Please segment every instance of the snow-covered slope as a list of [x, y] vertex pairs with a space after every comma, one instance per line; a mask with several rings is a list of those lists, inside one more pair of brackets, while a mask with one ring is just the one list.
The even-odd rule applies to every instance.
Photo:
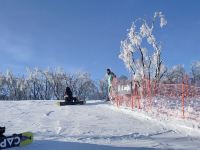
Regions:
[[185, 128], [184, 133], [182, 130], [178, 130], [176, 127], [170, 126], [160, 121], [146, 117], [134, 112], [129, 112], [122, 110], [120, 110], [108, 104], [101, 101], [89, 101], [86, 105], [68, 106], [58, 107], [60, 106], [55, 105], [55, 101], [0, 101], [0, 126], [7, 126], [6, 134], [9, 134], [27, 131], [33, 132], [35, 137], [33, 144], [19, 149], [36, 150], [42, 150], [46, 149], [51, 150], [62, 150], [66, 149], [75, 150], [111, 150], [115, 149], [146, 150], [171, 149], [182, 149], [189, 150], [187, 149], [197, 150], [200, 146], [200, 134], [197, 132], [194, 136], [186, 134], [188, 129], [191, 134], [191, 129]]

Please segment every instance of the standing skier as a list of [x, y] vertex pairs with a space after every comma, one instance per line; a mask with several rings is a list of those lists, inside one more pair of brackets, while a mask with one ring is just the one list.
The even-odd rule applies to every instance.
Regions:
[[108, 99], [107, 100], [113, 99], [111, 97], [111, 90], [113, 78], [116, 78], [116, 76], [108, 67], [107, 71], [107, 75], [108, 85]]

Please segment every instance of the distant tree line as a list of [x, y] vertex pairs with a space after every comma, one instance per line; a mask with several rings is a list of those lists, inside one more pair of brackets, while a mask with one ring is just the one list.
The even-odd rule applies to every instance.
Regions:
[[200, 86], [200, 61], [197, 61], [193, 63], [192, 62], [189, 73], [186, 72], [189, 72], [185, 70], [184, 65], [177, 65], [168, 70], [164, 76], [162, 82], [167, 83], [175, 84], [178, 83], [182, 83], [183, 81], [187, 81], [191, 84], [195, 86]]
[[64, 72], [64, 71], [60, 69], [50, 70], [43, 70], [36, 68], [32, 69], [27, 69], [27, 74], [20, 77], [15, 76], [11, 71], [7, 71], [7, 73], [5, 74], [0, 74], [0, 100], [54, 100], [54, 99], [58, 100], [62, 100], [64, 96], [64, 92], [66, 87], [69, 86], [73, 92], [74, 96], [76, 96], [80, 99], [101, 99], [105, 98], [106, 94], [105, 92], [101, 91], [99, 87], [99, 83], [94, 81], [90, 76], [89, 73], [81, 72], [72, 74]]

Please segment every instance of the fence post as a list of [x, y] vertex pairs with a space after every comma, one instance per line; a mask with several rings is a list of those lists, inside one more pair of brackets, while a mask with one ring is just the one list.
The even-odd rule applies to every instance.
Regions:
[[186, 98], [189, 97], [189, 82], [188, 75], [186, 75]]
[[133, 111], [134, 109], [134, 97], [133, 86], [133, 82], [131, 80], [131, 107]]
[[117, 95], [117, 106], [119, 109], [119, 95]]
[[135, 102], [137, 102], [137, 108], [140, 109], [141, 108], [140, 104], [140, 100], [139, 89], [137, 84], [135, 84], [135, 88], [134, 92]]
[[131, 107], [133, 111], [134, 109], [134, 96], [132, 94], [131, 99]]
[[153, 95], [154, 93], [153, 98], [157, 93], [157, 81], [154, 81], [154, 88]]
[[182, 114], [183, 116], [181, 117], [185, 118], [184, 111], [184, 82], [182, 80]]
[[149, 108], [151, 111], [151, 88], [150, 79], [148, 79], [148, 91], [149, 103]]
[[140, 99], [140, 95], [139, 94], [137, 95], [138, 101], [138, 109], [141, 109], [141, 104], [139, 103], [141, 103]]

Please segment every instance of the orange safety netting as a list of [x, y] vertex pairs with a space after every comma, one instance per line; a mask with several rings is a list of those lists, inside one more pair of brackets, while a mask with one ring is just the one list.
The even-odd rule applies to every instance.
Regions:
[[118, 107], [122, 106], [125, 107], [131, 108], [132, 110], [136, 109], [145, 111], [158, 116], [164, 115], [168, 116], [185, 118], [196, 121], [200, 122], [200, 87], [196, 87], [189, 84], [187, 80], [184, 81], [180, 84], [172, 84], [156, 83], [156, 81], [151, 81], [147, 79], [143, 79], [142, 82], [138, 82], [129, 80], [119, 80], [115, 78], [112, 83], [110, 94], [111, 95], [112, 103]]

